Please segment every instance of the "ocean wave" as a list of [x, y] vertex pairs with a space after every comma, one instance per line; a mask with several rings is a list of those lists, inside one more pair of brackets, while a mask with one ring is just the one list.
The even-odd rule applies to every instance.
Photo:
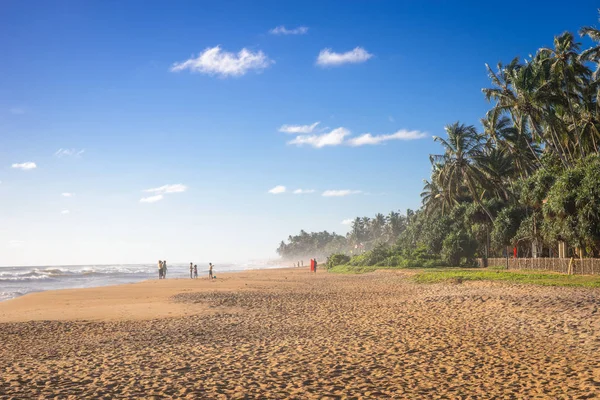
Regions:
[[126, 276], [138, 274], [147, 274], [155, 272], [154, 268], [147, 266], [82, 266], [80, 267], [54, 267], [44, 268], [40, 267], [26, 268], [8, 268], [4, 270], [0, 267], [0, 281], [16, 281], [65, 278], [76, 277], [113, 276]]

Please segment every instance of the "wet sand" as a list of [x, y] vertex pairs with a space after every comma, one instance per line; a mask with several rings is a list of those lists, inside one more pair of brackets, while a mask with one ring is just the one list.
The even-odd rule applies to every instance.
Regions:
[[411, 283], [407, 272], [378, 272], [362, 275], [309, 274], [307, 268], [222, 274], [217, 281], [168, 280], [110, 287], [39, 293], [0, 303], [0, 399], [45, 398], [220, 398], [224, 399], [283, 398], [326, 398], [541, 399], [594, 398], [600, 395], [600, 291], [591, 289], [557, 288], [486, 282], [422, 285]]

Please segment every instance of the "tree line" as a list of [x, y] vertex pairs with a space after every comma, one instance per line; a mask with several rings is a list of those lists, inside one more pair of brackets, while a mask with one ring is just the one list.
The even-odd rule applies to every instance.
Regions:
[[584, 50], [574, 34], [566, 32], [554, 37], [553, 47], [541, 48], [526, 60], [515, 58], [507, 64], [500, 63], [494, 68], [486, 65], [491, 87], [481, 89], [491, 108], [480, 121], [481, 127], [456, 122], [445, 126], [446, 137], [433, 137], [440, 146], [439, 153], [430, 155], [431, 175], [424, 183], [421, 208], [415, 212], [378, 214], [373, 218], [355, 218], [347, 236], [318, 234], [326, 241], [308, 241], [307, 234], [289, 238], [289, 243], [282, 242], [278, 250], [281, 257], [288, 257], [301, 249], [322, 254], [340, 253], [354, 257], [347, 262], [360, 264], [399, 265], [408, 258], [429, 256], [451, 265], [472, 263], [475, 257], [500, 256], [515, 247], [522, 256], [557, 256], [560, 241], [566, 243], [572, 255], [589, 257], [600, 256], [600, 65], [600, 30], [593, 27], [580, 28], [579, 35], [591, 39], [593, 46]]

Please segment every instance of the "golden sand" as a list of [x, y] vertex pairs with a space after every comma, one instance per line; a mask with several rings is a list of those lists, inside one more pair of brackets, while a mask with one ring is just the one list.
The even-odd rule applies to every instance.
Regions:
[[307, 268], [223, 274], [216, 280], [159, 280], [119, 286], [38, 293], [0, 303], [0, 399], [47, 398], [220, 398], [225, 399], [282, 398], [341, 398], [474, 399], [593, 398], [600, 395], [600, 290], [511, 285], [504, 283], [474, 282], [458, 284], [416, 285], [402, 272], [379, 272], [363, 275], [308, 274]]

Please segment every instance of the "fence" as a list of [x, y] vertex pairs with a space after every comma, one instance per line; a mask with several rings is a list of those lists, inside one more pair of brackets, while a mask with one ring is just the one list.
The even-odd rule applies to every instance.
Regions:
[[[497, 266], [506, 267], [508, 261], [508, 269], [531, 270], [551, 271], [568, 274], [589, 275], [593, 275], [600, 274], [600, 259], [596, 258], [586, 258], [582, 259], [576, 258], [509, 258], [488, 258], [488, 266]], [[479, 266], [483, 266], [483, 259], [478, 259]]]

